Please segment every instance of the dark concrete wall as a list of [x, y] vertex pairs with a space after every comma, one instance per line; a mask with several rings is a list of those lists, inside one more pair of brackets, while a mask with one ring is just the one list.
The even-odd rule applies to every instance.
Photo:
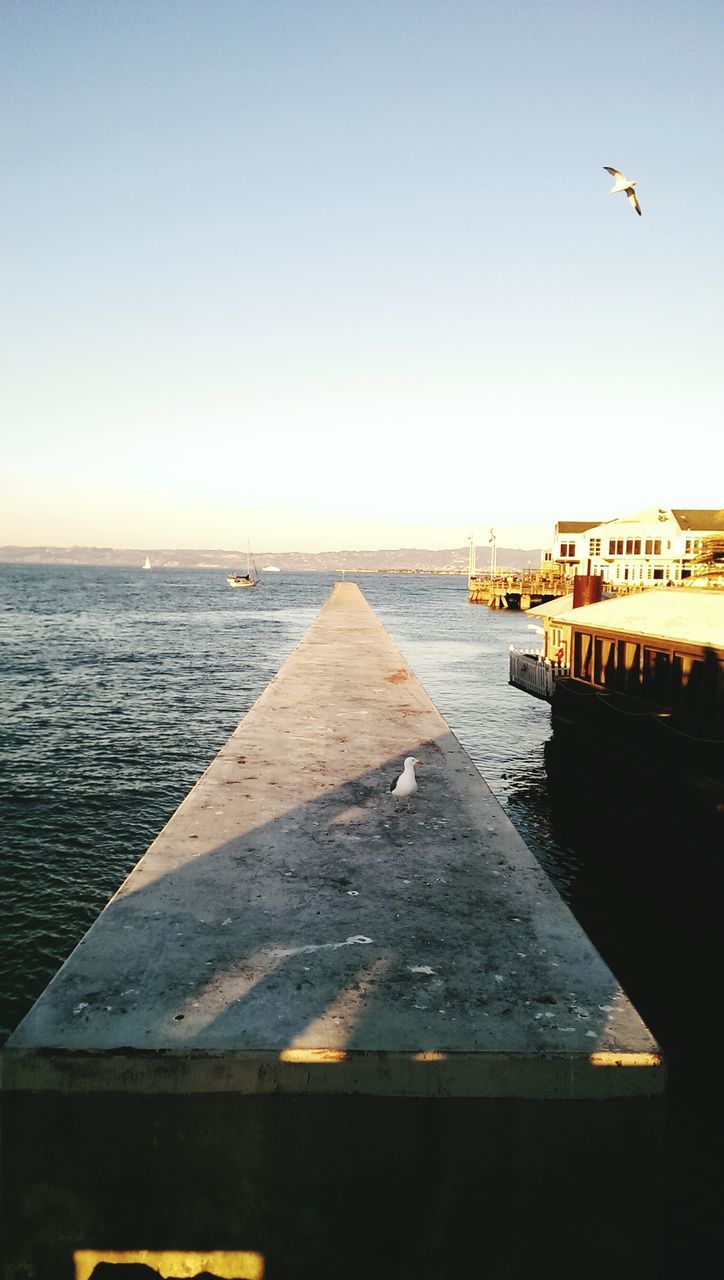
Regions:
[[609, 1280], [612, 1271], [642, 1278], [656, 1276], [662, 1105], [648, 1100], [598, 1102], [217, 1095], [172, 1098], [108, 1094], [67, 1097], [8, 1093], [4, 1100], [7, 1280], [72, 1280], [75, 1248], [256, 1250], [265, 1256], [265, 1280], [335, 1280], [467, 1277], [507, 1280], [547, 1276]]

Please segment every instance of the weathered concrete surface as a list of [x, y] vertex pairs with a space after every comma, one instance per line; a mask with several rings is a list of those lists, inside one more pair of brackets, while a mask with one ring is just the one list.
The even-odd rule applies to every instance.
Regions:
[[[613, 1239], [641, 1275], [655, 1275], [657, 1198], [655, 1173], [640, 1179], [634, 1170], [656, 1162], [664, 1073], [652, 1037], [510, 823], [356, 587], [340, 583], [305, 637], [10, 1040], [3, 1055], [12, 1276], [45, 1274], [40, 1265], [21, 1272], [18, 1258], [42, 1256], [46, 1269], [73, 1246], [258, 1249], [275, 1264], [268, 1276], [449, 1274], [478, 1257], [480, 1204], [485, 1201], [487, 1276], [546, 1274], [519, 1221], [555, 1242], [556, 1275], [605, 1274], [594, 1250]], [[408, 753], [424, 759], [412, 814], [397, 812], [387, 789]], [[61, 1210], [50, 1211], [59, 1179], [66, 1188]]]

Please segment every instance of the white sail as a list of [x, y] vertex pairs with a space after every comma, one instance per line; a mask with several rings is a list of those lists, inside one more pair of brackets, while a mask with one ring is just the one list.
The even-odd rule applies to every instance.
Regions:
[[145, 561], [142, 567], [145, 570], [150, 570], [152, 567], [150, 560], [148, 556], [146, 556]]

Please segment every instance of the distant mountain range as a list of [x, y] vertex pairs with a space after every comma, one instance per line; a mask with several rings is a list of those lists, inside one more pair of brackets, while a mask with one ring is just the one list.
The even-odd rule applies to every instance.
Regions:
[[[0, 546], [0, 562], [24, 564], [120, 566], [141, 568], [147, 555], [155, 568], [221, 569], [227, 571], [240, 568], [246, 571], [246, 553], [238, 550], [178, 549], [127, 549], [102, 547]], [[254, 558], [259, 569], [271, 565], [288, 572], [334, 572], [342, 570], [364, 572], [392, 571], [466, 573], [468, 565], [468, 546], [459, 548], [439, 550], [412, 548], [378, 550], [342, 550], [330, 552], [256, 552]], [[498, 548], [495, 556], [499, 568], [521, 569], [540, 566], [540, 549]], [[477, 547], [477, 567], [482, 570], [490, 564], [490, 546]]]

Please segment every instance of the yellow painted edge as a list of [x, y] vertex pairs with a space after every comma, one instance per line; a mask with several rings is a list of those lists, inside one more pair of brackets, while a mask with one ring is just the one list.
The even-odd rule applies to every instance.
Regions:
[[[652, 1052], [631, 1052], [597, 1051], [589, 1055], [589, 1063], [594, 1066], [607, 1067], [617, 1066], [636, 1067], [658, 1067], [662, 1065], [662, 1058], [660, 1054]], [[340, 1063], [351, 1059], [346, 1050], [311, 1048], [288, 1048], [281, 1051], [278, 1060], [286, 1063], [311, 1064]], [[422, 1051], [409, 1055], [409, 1060], [416, 1062], [437, 1062], [447, 1060], [448, 1053], [436, 1051]]]
[[314, 1048], [288, 1048], [281, 1051], [279, 1058], [281, 1062], [306, 1064], [319, 1063], [333, 1063], [346, 1061], [348, 1057], [347, 1051], [341, 1050]]
[[608, 1051], [598, 1051], [590, 1054], [589, 1061], [593, 1066], [612, 1067], [618, 1066], [627, 1067], [658, 1067], [662, 1065], [662, 1058], [660, 1054], [649, 1052], [641, 1052], [637, 1053]]
[[263, 1280], [265, 1269], [264, 1255], [253, 1251], [222, 1251], [202, 1252], [183, 1250], [152, 1251], [148, 1250], [123, 1251], [111, 1250], [76, 1250], [73, 1256], [75, 1267], [75, 1280], [89, 1280], [96, 1265], [102, 1262], [144, 1264], [155, 1269], [164, 1280], [175, 1278], [182, 1280], [203, 1271], [210, 1271], [221, 1280]]

